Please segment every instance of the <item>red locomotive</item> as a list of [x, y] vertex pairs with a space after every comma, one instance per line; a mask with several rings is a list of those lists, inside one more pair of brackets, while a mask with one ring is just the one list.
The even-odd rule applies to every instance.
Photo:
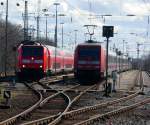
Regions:
[[18, 48], [18, 65], [19, 73], [18, 73], [20, 78], [25, 78], [26, 76], [31, 78], [35, 78], [37, 79], [41, 78], [47, 74], [52, 74], [61, 72], [65, 71], [69, 71], [73, 70], [73, 62], [74, 64], [73, 57], [73, 53], [66, 51], [64, 51], [54, 47], [46, 45], [43, 45], [39, 43], [33, 42], [29, 42], [25, 44], [21, 44]]
[[[106, 69], [106, 54], [104, 48], [99, 44], [101, 43], [82, 43], [84, 44], [80, 44], [76, 47], [74, 59], [74, 71], [75, 77], [79, 80], [92, 80], [96, 81], [104, 78]], [[108, 58], [108, 74], [111, 75], [112, 71], [116, 70], [120, 71], [127, 70], [129, 67], [129, 63], [127, 58], [123, 57], [121, 58], [116, 56], [116, 53], [114, 53], [110, 52]]]

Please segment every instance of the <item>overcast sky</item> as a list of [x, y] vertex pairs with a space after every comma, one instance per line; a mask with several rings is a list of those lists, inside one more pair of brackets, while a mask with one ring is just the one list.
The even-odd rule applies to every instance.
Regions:
[[[113, 25], [115, 28], [115, 33], [114, 38], [110, 38], [110, 48], [115, 46], [122, 50], [123, 50], [123, 39], [126, 43], [125, 47], [125, 51], [128, 50], [131, 56], [136, 56], [136, 51], [137, 47], [136, 43], [146, 43], [140, 46], [140, 50], [143, 51], [144, 49], [147, 54], [150, 49], [150, 44], [148, 44], [150, 36], [148, 15], [150, 15], [150, 0], [41, 0], [41, 4], [40, 9], [48, 9], [47, 13], [51, 14], [55, 14], [55, 6], [52, 4], [55, 2], [59, 2], [61, 6], [58, 6], [58, 13], [67, 15], [63, 17], [58, 17], [58, 37], [60, 47], [61, 45], [61, 27], [60, 23], [64, 22], [64, 38], [65, 46], [70, 48], [74, 46], [75, 34], [74, 30], [78, 30], [77, 35], [77, 42], [82, 43], [89, 38], [87, 34], [87, 29], [82, 26], [92, 24], [97, 25], [97, 28], [95, 30], [95, 34], [92, 38], [100, 42], [104, 42], [103, 47], [105, 44], [105, 38], [102, 37], [102, 25]], [[9, 19], [12, 23], [19, 24], [23, 26], [23, 21], [22, 14], [24, 11], [24, 0], [9, 0]], [[29, 12], [29, 25], [36, 29], [36, 25], [37, 7], [37, 0], [28, 0]], [[48, 17], [48, 37], [53, 39], [54, 35], [55, 19], [54, 17]], [[41, 15], [40, 24], [41, 36], [45, 36], [45, 18], [43, 13], [41, 10], [40, 15]], [[2, 18], [5, 18], [5, 1], [7, 0], [1, 0], [4, 4], [0, 9], [0, 11]], [[110, 17], [103, 17], [100, 15], [113, 15]], [[18, 8], [15, 3], [19, 3], [20, 5]], [[137, 16], [126, 16], [131, 14]], [[143, 54], [141, 51], [141, 56]]]

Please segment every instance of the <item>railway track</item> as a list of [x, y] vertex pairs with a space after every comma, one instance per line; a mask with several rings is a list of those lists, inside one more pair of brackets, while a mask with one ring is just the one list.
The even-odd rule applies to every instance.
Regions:
[[[25, 84], [26, 86], [32, 90], [32, 93], [33, 91], [36, 96], [37, 94], [38, 100], [36, 101], [37, 102], [31, 105], [30, 108], [28, 108], [28, 109], [26, 108], [29, 107], [29, 106], [26, 107], [24, 107], [26, 110], [22, 109], [24, 110], [18, 113], [17, 111], [17, 115], [15, 112], [15, 116], [13, 113], [14, 116], [12, 117], [13, 116], [8, 116], [11, 117], [7, 119], [1, 122], [0, 121], [0, 125], [8, 125], [15, 124], [16, 121], [21, 118], [25, 118], [29, 113], [37, 107], [42, 100], [42, 94], [39, 92], [33, 89], [26, 83]], [[22, 105], [21, 103], [20, 105]], [[17, 106], [19, 106], [18, 104]]]
[[45, 78], [40, 80], [39, 82], [41, 82], [43, 84], [49, 85], [54, 84], [58, 82], [60, 82], [64, 81], [69, 78], [72, 79], [73, 79], [74, 75], [71, 73], [72, 74], [63, 75], [53, 76], [49, 78]]
[[[56, 124], [59, 123], [63, 115], [64, 114], [69, 110], [73, 103], [74, 103], [88, 90], [96, 86], [94, 85], [89, 87], [85, 90], [79, 94], [75, 95], [69, 96], [66, 94], [64, 93], [67, 91], [74, 88], [80, 88], [80, 87], [78, 84], [76, 87], [72, 87], [68, 89], [61, 91], [60, 91], [53, 96], [56, 96], [58, 94], [64, 94], [69, 97], [69, 102], [65, 110], [54, 115], [49, 115], [48, 117], [44, 117], [40, 119], [34, 120], [34, 121], [32, 120], [31, 122], [27, 122], [27, 123], [21, 125], [29, 125], [38, 124], [36, 125], [40, 124], [38, 125], [42, 124], [44, 125], [45, 124], [49, 124], [47, 123], [54, 125], [52, 124]], [[51, 98], [47, 98], [45, 99], [40, 103], [40, 107], [45, 107], [45, 103], [47, 103], [50, 99]]]
[[[137, 108], [138, 107], [143, 105], [147, 103], [150, 103], [150, 99], [148, 98], [143, 99], [139, 100], [138, 98], [137, 102], [135, 102], [135, 98], [137, 98], [139, 94], [142, 90], [142, 87], [140, 90], [135, 93], [130, 95], [126, 97], [121, 98], [116, 100], [110, 101], [103, 103], [98, 104], [93, 106], [89, 106], [76, 110], [68, 112], [65, 115], [64, 113], [63, 119], [60, 124], [61, 125], [68, 125], [72, 124], [77, 125], [91, 125], [95, 123], [96, 121], [96, 124], [100, 124], [99, 121], [103, 121], [105, 119], [109, 119], [109, 118], [117, 116], [117, 118], [120, 114], [125, 113]], [[141, 79], [141, 77], [138, 78]]]
[[149, 98], [144, 100], [143, 100], [137, 103], [133, 104], [129, 106], [126, 106], [121, 108], [115, 109], [117, 110], [110, 111], [106, 113], [101, 114], [93, 116], [93, 118], [88, 119], [84, 121], [74, 124], [75, 125], [90, 125], [95, 123], [96, 122], [100, 122], [100, 120], [105, 120], [110, 118], [113, 117], [121, 115], [123, 113], [128, 113], [133, 110], [148, 103], [150, 103], [150, 99]]
[[[45, 88], [38, 93], [42, 93], [42, 99], [38, 104], [38, 105], [28, 112], [24, 111], [23, 115], [16, 118], [16, 120], [10, 121], [10, 119], [8, 119], [7, 125], [12, 125], [12, 124], [19, 125], [45, 125], [66, 124], [64, 125], [77, 124], [87, 124], [87, 119], [89, 123], [92, 123], [96, 121], [92, 118], [96, 118], [94, 117], [99, 116], [109, 113], [109, 111], [107, 110], [102, 114], [102, 109], [108, 109], [106, 108], [116, 111], [119, 109], [124, 108], [128, 104], [120, 104], [126, 101], [127, 102], [138, 96], [138, 95], [140, 91], [137, 91], [137, 92], [126, 97], [125, 97], [111, 101], [106, 102], [97, 104], [95, 105], [83, 107], [72, 111], [72, 107], [74, 103], [75, 105], [81, 97], [82, 96], [87, 92], [93, 88], [97, 86], [96, 85], [83, 87], [78, 85], [66, 88], [67, 89], [56, 89], [56, 90], [48, 86], [47, 87], [46, 80], [44, 83], [40, 82], [40, 86], [41, 84]], [[115, 107], [117, 104], [118, 109], [114, 109], [114, 105]], [[91, 116], [93, 121], [89, 122], [91, 118]], [[32, 86], [36, 85], [36, 83], [35, 82]], [[1, 125], [6, 125], [6, 124], [0, 124]], [[85, 116], [87, 117], [82, 117]]]
[[[39, 83], [29, 83], [31, 84], [30, 87], [27, 83], [28, 87], [32, 88], [33, 91], [37, 94], [38, 93], [40, 97], [39, 101], [34, 105], [32, 106], [28, 109], [24, 111], [19, 114], [15, 115], [15, 116], [0, 123], [0, 125], [4, 125], [15, 124], [15, 125], [19, 124], [19, 125], [25, 122], [27, 122], [31, 120], [32, 121], [36, 119], [41, 119], [53, 114], [48, 114], [47, 111], [49, 108], [51, 111], [51, 113], [56, 114], [54, 115], [58, 114], [64, 110], [66, 109], [61, 105], [66, 105], [65, 103], [67, 102], [69, 105], [70, 101], [70, 100], [68, 96], [64, 93], [63, 92], [76, 87], [80, 85], [77, 85], [62, 91], [53, 90], [49, 87], [44, 84], [41, 83], [38, 85]], [[39, 86], [41, 86], [45, 89], [42, 89], [45, 91], [42, 96], [42, 91], [43, 90], [39, 91], [35, 89], [37, 88], [35, 87], [40, 88]], [[57, 111], [54, 112], [54, 109], [52, 107], [56, 106], [58, 99], [60, 103], [61, 102], [59, 106], [57, 104]], [[40, 105], [40, 109], [38, 108]], [[59, 108], [60, 106], [60, 110], [58, 110]], [[33, 90], [33, 87], [35, 88]], [[42, 115], [45, 114], [47, 115]], [[47, 106], [46, 104], [47, 102]], [[51, 100], [52, 99], [54, 100]], [[52, 101], [49, 101], [50, 100]], [[52, 105], [49, 105], [50, 104]]]

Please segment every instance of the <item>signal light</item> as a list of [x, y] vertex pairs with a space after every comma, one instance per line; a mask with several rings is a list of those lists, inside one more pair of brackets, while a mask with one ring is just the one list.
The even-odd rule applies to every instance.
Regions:
[[2, 3], [1, 1], [1, 5], [4, 5], [3, 1]]
[[110, 38], [108, 37], [113, 37], [114, 30], [114, 26], [103, 26], [103, 30], [102, 35], [104, 37]]
[[23, 68], [27, 67], [25, 66], [27, 65], [22, 65]]
[[40, 69], [41, 68], [44, 66], [40, 65]]

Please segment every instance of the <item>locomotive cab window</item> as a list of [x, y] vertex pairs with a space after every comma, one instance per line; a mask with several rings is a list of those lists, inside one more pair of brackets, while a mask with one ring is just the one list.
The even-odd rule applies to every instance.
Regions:
[[90, 60], [99, 60], [99, 56], [100, 56], [99, 52], [99, 48], [81, 48], [80, 47], [79, 52], [78, 56], [79, 54], [79, 59], [82, 60], [83, 59], [87, 59], [88, 58]]
[[43, 56], [43, 48], [41, 47], [35, 47], [31, 46], [33, 47], [29, 46], [23, 46], [22, 49], [22, 55], [23, 57], [32, 56], [39, 56], [39, 57]]

